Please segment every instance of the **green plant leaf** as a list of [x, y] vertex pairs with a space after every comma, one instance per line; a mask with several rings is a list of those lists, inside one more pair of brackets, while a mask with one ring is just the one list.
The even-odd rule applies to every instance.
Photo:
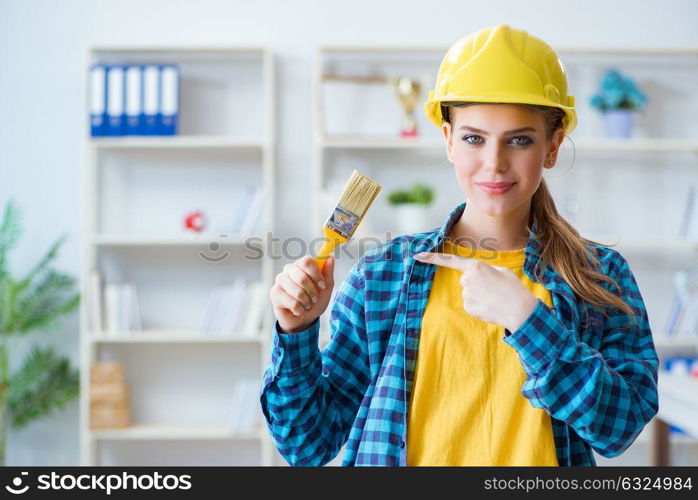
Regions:
[[388, 203], [395, 205], [407, 203], [411, 203], [411, 196], [409, 192], [403, 190], [399, 190], [393, 192], [389, 194], [388, 199]]
[[4, 335], [8, 335], [12, 333], [12, 325], [15, 308], [14, 307], [16, 292], [15, 282], [6, 274], [0, 278], [0, 333]]
[[424, 205], [429, 205], [432, 201], [434, 197], [434, 193], [433, 189], [426, 185], [422, 184], [415, 184], [412, 189], [412, 197], [415, 203], [418, 203]]
[[8, 251], [16, 247], [22, 233], [21, 220], [21, 213], [12, 199], [6, 205], [2, 221], [2, 225], [0, 225], [0, 272], [7, 275], [6, 264], [6, 258]]
[[54, 349], [45, 347], [34, 347], [27, 356], [22, 367], [10, 377], [8, 404], [11, 417], [12, 425], [17, 428], [22, 428], [32, 421], [44, 417], [54, 411], [62, 408], [79, 394], [79, 372], [71, 367], [68, 359], [56, 353]]
[[73, 310], [79, 303], [79, 293], [73, 294], [75, 278], [52, 269], [42, 272], [41, 277], [37, 280], [20, 296], [16, 298], [12, 320], [9, 324], [10, 332], [26, 332], [47, 327], [60, 316]]
[[67, 234], [60, 237], [52, 246], [46, 254], [27, 274], [17, 285], [18, 291], [21, 292], [28, 287], [31, 282], [37, 275], [46, 270], [50, 263], [54, 260], [57, 255], [58, 251], [67, 238]]

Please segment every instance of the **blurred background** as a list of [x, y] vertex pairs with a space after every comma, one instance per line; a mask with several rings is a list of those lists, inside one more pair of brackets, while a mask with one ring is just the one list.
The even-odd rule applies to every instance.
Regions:
[[[514, 1], [469, 2], [445, 0], [437, 4], [415, 1], [270, 1], [0, 0], [0, 296], [3, 306], [0, 316], [0, 453], [6, 465], [283, 465], [262, 422], [257, 395], [268, 355], [272, 318], [267, 292], [283, 265], [317, 248], [322, 226], [353, 168], [378, 181], [384, 187], [354, 238], [339, 255], [335, 279], [339, 282], [359, 255], [382, 240], [440, 226], [451, 209], [463, 200], [438, 131], [423, 117], [422, 106], [447, 47], [469, 32], [504, 22], [542, 38], [559, 51], [576, 102], [580, 124], [563, 145], [556, 167], [545, 173], [560, 212], [585, 236], [616, 248], [628, 259], [645, 300], [661, 363], [659, 414], [624, 454], [612, 459], [596, 456], [600, 465], [698, 465], [698, 350], [695, 267], [698, 244], [698, 204], [695, 191], [698, 160], [698, 3], [691, 1]], [[321, 344], [328, 339], [326, 316], [322, 321]]]

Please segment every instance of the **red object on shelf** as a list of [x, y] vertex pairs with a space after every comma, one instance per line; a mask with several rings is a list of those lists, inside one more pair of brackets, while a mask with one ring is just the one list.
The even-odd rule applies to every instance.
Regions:
[[185, 216], [184, 223], [184, 227], [188, 230], [199, 232], [203, 231], [206, 227], [207, 221], [205, 214], [201, 211], [194, 211], [189, 213]]

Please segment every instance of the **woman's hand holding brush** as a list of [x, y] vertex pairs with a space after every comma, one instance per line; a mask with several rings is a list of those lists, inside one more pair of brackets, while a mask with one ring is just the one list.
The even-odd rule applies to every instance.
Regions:
[[321, 272], [317, 260], [310, 256], [306, 256], [284, 266], [283, 271], [276, 276], [275, 283], [271, 289], [269, 295], [272, 302], [274, 313], [281, 329], [281, 333], [296, 333], [307, 329], [326, 309], [330, 301], [334, 284], [334, 256], [330, 255], [327, 259]]
[[337, 203], [323, 229], [324, 243], [315, 257], [307, 256], [285, 266], [283, 272], [277, 275], [275, 283], [270, 292], [274, 313], [281, 329], [281, 333], [297, 333], [306, 329], [325, 311], [329, 303], [334, 285], [334, 257], [332, 253], [336, 247], [345, 243], [351, 238], [366, 212], [382, 188], [374, 181], [354, 169]]

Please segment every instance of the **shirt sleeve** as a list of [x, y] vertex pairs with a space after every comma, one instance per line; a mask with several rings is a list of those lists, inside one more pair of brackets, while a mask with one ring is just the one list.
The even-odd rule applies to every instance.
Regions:
[[289, 464], [312, 466], [323, 465], [335, 458], [346, 441], [370, 380], [364, 310], [364, 294], [363, 261], [361, 258], [352, 268], [349, 274], [338, 290], [330, 310], [330, 325], [331, 340], [323, 352], [318, 348], [319, 319], [303, 331], [293, 334], [278, 333], [278, 321], [274, 324], [271, 360], [264, 373], [260, 401], [267, 426], [278, 450]]
[[597, 327], [603, 328], [603, 338], [598, 350], [583, 342], [577, 340], [573, 332], [567, 329], [552, 309], [540, 299], [531, 314], [515, 332], [506, 331], [505, 342], [516, 350], [526, 373], [526, 380], [522, 387], [522, 395], [528, 399], [534, 407], [543, 408], [553, 417], [568, 424], [602, 456], [611, 457], [619, 455], [629, 447], [644, 427], [658, 411], [657, 377], [658, 360], [643, 299], [627, 261], [617, 252], [610, 275], [619, 285], [622, 299], [632, 307], [636, 320], [628, 327], [633, 319], [619, 308], [608, 308], [605, 322]]

